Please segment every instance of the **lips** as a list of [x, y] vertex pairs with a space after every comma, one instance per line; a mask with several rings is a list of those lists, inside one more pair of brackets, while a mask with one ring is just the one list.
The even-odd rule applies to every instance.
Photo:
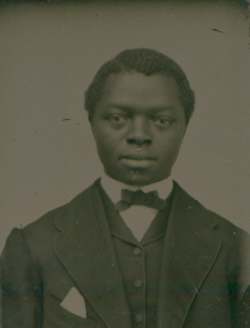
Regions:
[[119, 158], [119, 160], [125, 159], [130, 160], [144, 161], [145, 159], [146, 161], [153, 160], [157, 160], [154, 157], [146, 155], [138, 154], [130, 154], [126, 155], [121, 155]]
[[156, 160], [157, 159], [153, 157], [148, 155], [138, 154], [126, 154], [119, 157], [119, 160], [122, 165], [126, 167], [133, 172], [134, 169], [139, 170], [143, 170], [148, 169], [154, 167]]

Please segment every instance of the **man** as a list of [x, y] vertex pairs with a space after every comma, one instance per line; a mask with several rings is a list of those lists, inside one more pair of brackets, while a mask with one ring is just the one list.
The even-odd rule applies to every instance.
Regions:
[[85, 104], [100, 159], [104, 168], [103, 176], [69, 203], [48, 213], [35, 222], [22, 229], [13, 229], [7, 241], [2, 256], [2, 299], [3, 327], [42, 327], [46, 328], [73, 327], [102, 327], [115, 328], [144, 327], [151, 328], [250, 327], [249, 314], [249, 271], [248, 250], [250, 240], [247, 234], [216, 214], [206, 209], [183, 190], [176, 182], [172, 183], [170, 176], [172, 167], [176, 159], [194, 108], [194, 94], [183, 71], [172, 59], [151, 49], [133, 49], [124, 51], [101, 67], [86, 93]]

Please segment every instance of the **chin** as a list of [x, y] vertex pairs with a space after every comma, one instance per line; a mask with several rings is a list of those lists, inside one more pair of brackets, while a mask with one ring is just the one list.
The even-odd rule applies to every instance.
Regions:
[[130, 185], [137, 186], [143, 186], [148, 185], [155, 182], [155, 180], [143, 177], [135, 176], [133, 177], [131, 177], [127, 179], [123, 179], [123, 182]]

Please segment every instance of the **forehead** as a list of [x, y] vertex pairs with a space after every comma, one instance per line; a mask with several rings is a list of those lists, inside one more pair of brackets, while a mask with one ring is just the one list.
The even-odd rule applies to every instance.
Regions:
[[104, 88], [103, 96], [101, 102], [123, 105], [131, 104], [131, 106], [136, 105], [144, 107], [174, 105], [178, 102], [180, 103], [179, 94], [179, 88], [174, 78], [159, 74], [149, 76], [133, 71], [128, 72], [124, 72], [111, 74], [107, 79]]

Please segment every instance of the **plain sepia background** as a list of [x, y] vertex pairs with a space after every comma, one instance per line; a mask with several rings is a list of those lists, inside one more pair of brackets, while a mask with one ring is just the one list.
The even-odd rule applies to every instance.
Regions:
[[250, 77], [249, 22], [247, 6], [233, 1], [135, 1], [49, 2], [45, 1], [3, 5], [0, 9], [0, 50], [1, 172], [1, 249], [8, 234], [14, 226], [21, 227], [35, 220], [48, 211], [69, 201], [101, 175], [102, 168], [97, 155], [86, 114], [83, 108], [84, 94], [98, 68], [105, 62], [126, 48], [149, 47], [160, 51], [175, 59], [185, 71], [196, 94], [196, 109], [190, 122], [180, 154], [173, 171], [173, 176], [186, 191], [208, 208], [220, 214], [250, 233]]

